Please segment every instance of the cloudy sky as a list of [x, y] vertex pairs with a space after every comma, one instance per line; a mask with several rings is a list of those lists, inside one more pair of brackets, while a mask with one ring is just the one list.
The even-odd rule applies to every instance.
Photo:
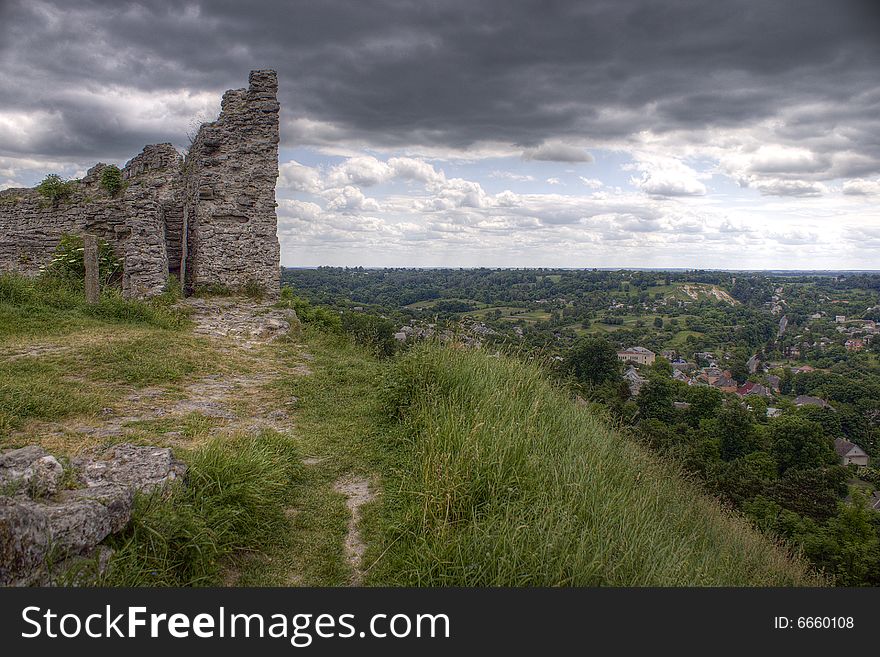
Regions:
[[245, 86], [250, 68], [277, 68], [282, 106], [281, 172], [277, 189], [282, 261], [284, 265], [650, 267], [880, 269], [880, 13], [877, 2], [790, 0], [539, 1], [319, 0], [307, 1], [171, 0], [167, 2], [0, 0], [0, 188], [33, 185], [50, 171], [77, 177], [98, 160], [123, 164], [147, 143], [170, 141], [182, 149], [199, 122], [215, 118], [223, 90]]

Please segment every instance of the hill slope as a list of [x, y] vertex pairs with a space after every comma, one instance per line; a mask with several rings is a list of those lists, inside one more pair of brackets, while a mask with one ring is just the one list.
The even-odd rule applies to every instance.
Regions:
[[477, 351], [424, 346], [398, 363], [386, 404], [399, 423], [398, 436], [391, 446], [400, 456], [395, 474], [386, 483], [386, 514], [383, 525], [384, 541], [374, 549], [387, 551], [372, 579], [373, 583], [418, 585], [585, 586], [800, 585], [819, 584], [807, 567], [701, 493], [680, 474], [579, 407], [546, 380], [538, 367]]

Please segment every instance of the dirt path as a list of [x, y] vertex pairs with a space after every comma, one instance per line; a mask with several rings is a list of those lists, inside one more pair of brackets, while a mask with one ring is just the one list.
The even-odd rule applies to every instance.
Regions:
[[[283, 399], [271, 385], [281, 378], [293, 375], [306, 376], [312, 372], [305, 363], [290, 364], [280, 359], [270, 345], [289, 331], [288, 312], [273, 307], [270, 303], [228, 298], [192, 298], [180, 303], [188, 311], [193, 322], [193, 333], [210, 338], [221, 359], [228, 356], [228, 363], [234, 363], [233, 372], [200, 376], [172, 385], [142, 387], [116, 386], [122, 393], [116, 403], [106, 407], [96, 416], [30, 426], [28, 431], [37, 432], [50, 443], [56, 441], [71, 445], [91, 446], [98, 442], [117, 441], [159, 433], [163, 443], [173, 446], [189, 443], [196, 436], [248, 433], [257, 434], [266, 429], [285, 432], [293, 430], [292, 410], [296, 399]], [[9, 355], [9, 359], [45, 356], [73, 350], [78, 346], [65, 337], [64, 342], [31, 344]], [[302, 361], [308, 361], [310, 355], [302, 354]]]
[[[363, 561], [367, 546], [361, 534], [362, 507], [376, 497], [376, 480], [350, 475], [370, 461], [370, 445], [364, 442], [375, 394], [376, 364], [335, 338], [290, 338], [288, 312], [267, 302], [228, 298], [191, 298], [181, 303], [193, 322], [192, 333], [207, 340], [192, 341], [197, 372], [171, 383], [138, 386], [98, 379], [76, 379], [84, 386], [103, 386], [110, 392], [100, 398], [106, 406], [93, 415], [68, 416], [55, 421], [31, 420], [12, 436], [28, 443], [36, 441], [51, 451], [70, 455], [112, 443], [132, 442], [190, 449], [213, 437], [255, 435], [270, 430], [291, 437], [303, 458], [304, 474], [291, 491], [290, 505], [285, 510], [291, 531], [265, 554], [247, 555], [231, 564], [223, 579], [226, 585], [316, 586], [362, 585], [365, 573]], [[33, 339], [10, 345], [2, 356], [12, 359], [70, 356], [74, 363], [82, 350], [117, 342], [124, 343], [154, 330], [137, 328], [137, 332], [107, 330], [48, 339]]]
[[350, 586], [358, 586], [362, 584], [364, 574], [363, 565], [363, 556], [366, 550], [366, 546], [360, 534], [359, 525], [361, 514], [361, 507], [374, 499], [375, 495], [369, 481], [361, 477], [348, 476], [336, 482], [333, 490], [346, 496], [346, 504], [350, 514], [345, 542], [346, 557], [352, 572]]

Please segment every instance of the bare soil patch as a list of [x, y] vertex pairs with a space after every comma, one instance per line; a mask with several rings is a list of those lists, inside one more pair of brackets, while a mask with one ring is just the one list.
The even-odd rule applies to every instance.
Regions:
[[344, 495], [350, 515], [345, 543], [346, 557], [352, 572], [350, 586], [361, 586], [363, 579], [363, 557], [366, 547], [358, 527], [361, 516], [361, 507], [374, 499], [375, 494], [368, 480], [362, 477], [352, 476], [347, 476], [337, 481], [334, 487], [335, 491]]

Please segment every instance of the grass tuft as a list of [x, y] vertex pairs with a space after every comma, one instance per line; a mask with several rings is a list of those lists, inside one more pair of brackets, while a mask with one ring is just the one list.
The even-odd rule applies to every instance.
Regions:
[[105, 575], [99, 584], [109, 586], [206, 586], [222, 584], [223, 567], [237, 554], [263, 549], [288, 530], [289, 522], [283, 511], [290, 489], [301, 478], [303, 466], [290, 440], [276, 433], [267, 432], [258, 437], [212, 440], [194, 451], [182, 455], [189, 467], [185, 483], [137, 499], [132, 519], [125, 531], [110, 538], [106, 544], [115, 550]]

